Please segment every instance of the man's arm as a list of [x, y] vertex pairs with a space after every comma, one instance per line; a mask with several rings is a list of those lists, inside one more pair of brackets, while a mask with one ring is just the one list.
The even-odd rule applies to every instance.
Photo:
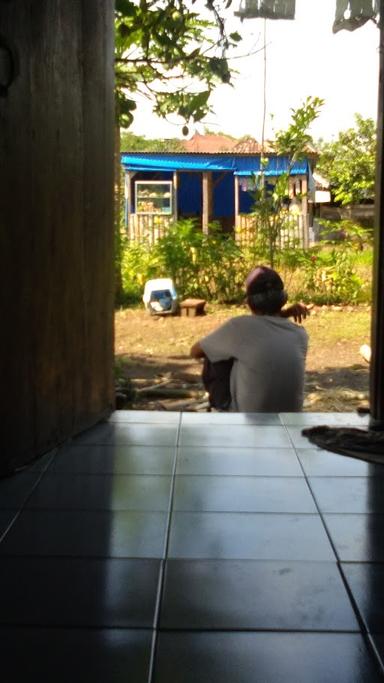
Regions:
[[218, 328], [198, 341], [191, 347], [190, 354], [194, 359], [207, 358], [212, 362], [226, 360], [235, 356], [234, 349], [237, 349], [236, 336], [233, 327], [235, 320], [231, 319], [224, 323]]
[[280, 311], [280, 316], [286, 318], [293, 317], [295, 322], [301, 323], [306, 317], [310, 315], [310, 311], [308, 307], [301, 303], [297, 303], [285, 308]]
[[190, 352], [191, 357], [197, 359], [206, 357], [206, 355], [199, 343], [200, 342], [197, 342], [191, 347]]

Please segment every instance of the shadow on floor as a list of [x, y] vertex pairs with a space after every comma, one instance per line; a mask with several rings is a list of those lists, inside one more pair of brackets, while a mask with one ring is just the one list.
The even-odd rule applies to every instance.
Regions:
[[[368, 400], [369, 378], [369, 366], [365, 364], [355, 364], [344, 367], [326, 367], [320, 370], [308, 370], [306, 374], [305, 392], [306, 403], [311, 409], [322, 410], [345, 411], [355, 410], [360, 404], [366, 404]], [[165, 357], [161, 356], [155, 356], [133, 355], [129, 357], [125, 354], [116, 356], [116, 363], [119, 368], [119, 372], [126, 378], [135, 382], [141, 380], [143, 384], [162, 379], [170, 379], [173, 386], [193, 384], [193, 389], [200, 385], [201, 369], [201, 364], [185, 356], [179, 355]], [[151, 409], [142, 402], [140, 407]]]

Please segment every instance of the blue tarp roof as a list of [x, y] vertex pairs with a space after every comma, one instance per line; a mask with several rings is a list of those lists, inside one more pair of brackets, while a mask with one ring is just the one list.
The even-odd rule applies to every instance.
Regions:
[[[260, 172], [260, 155], [204, 154], [187, 154], [125, 153], [121, 153], [121, 162], [127, 171], [228, 171], [240, 176], [249, 176]], [[279, 176], [288, 170], [289, 162], [287, 157], [268, 156], [268, 163], [264, 170], [266, 176]], [[305, 159], [294, 164], [291, 170], [291, 175], [305, 175], [308, 171], [308, 163]]]

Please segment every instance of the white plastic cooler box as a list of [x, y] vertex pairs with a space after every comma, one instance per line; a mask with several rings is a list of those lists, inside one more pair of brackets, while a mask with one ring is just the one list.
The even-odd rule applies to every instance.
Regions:
[[145, 307], [151, 315], [156, 315], [177, 314], [179, 306], [178, 303], [178, 298], [172, 278], [159, 278], [146, 281], [144, 289], [143, 300]]

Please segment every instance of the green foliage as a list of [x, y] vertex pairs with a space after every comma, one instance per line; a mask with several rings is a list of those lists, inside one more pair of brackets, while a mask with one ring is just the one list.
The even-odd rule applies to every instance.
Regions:
[[304, 289], [302, 296], [304, 300], [320, 304], [327, 303], [360, 303], [370, 300], [371, 292], [370, 286], [372, 262], [372, 232], [349, 220], [343, 220], [338, 222], [322, 220], [322, 244], [305, 253], [302, 265], [302, 271], [304, 275]]
[[365, 119], [360, 114], [355, 114], [356, 127], [340, 132], [338, 138], [334, 142], [320, 143], [320, 157], [316, 169], [330, 181], [335, 200], [343, 205], [356, 204], [374, 199], [376, 139], [376, 131], [375, 122], [369, 118]]
[[243, 290], [244, 280], [250, 266], [244, 260], [244, 256], [234, 239], [230, 236], [223, 234], [216, 224], [210, 224], [208, 236], [197, 228], [192, 220], [181, 220], [171, 226], [167, 234], [152, 245], [147, 242], [126, 242], [122, 262], [122, 276], [124, 292], [124, 303], [140, 301], [146, 280], [161, 277], [172, 277], [180, 297], [195, 296], [226, 303], [241, 300], [244, 295]]
[[192, 6], [200, 4], [211, 12], [213, 21], [207, 21], [184, 0], [142, 0], [135, 2], [128, 0], [116, 0], [115, 13], [115, 63], [117, 116], [121, 126], [128, 128], [132, 122], [136, 107], [135, 95], [140, 94], [152, 98], [155, 113], [162, 117], [172, 112], [178, 114], [187, 121], [191, 118], [199, 122], [210, 110], [209, 99], [212, 91], [217, 84], [230, 82], [230, 72], [226, 55], [228, 49], [237, 45], [242, 37], [236, 33], [226, 34], [222, 11], [230, 6], [231, 0], [208, 0], [204, 3], [192, 2]]
[[357, 274], [353, 261], [353, 251], [342, 247], [320, 250], [316, 248], [308, 251], [302, 268], [303, 276], [303, 289], [300, 295], [303, 301], [319, 304], [354, 304], [369, 300], [370, 292], [363, 281]]
[[250, 269], [243, 253], [233, 237], [222, 233], [220, 226], [211, 223], [208, 235], [203, 236], [200, 253], [198, 259], [201, 277], [200, 285], [203, 297], [209, 300], [214, 300], [224, 303], [235, 303], [243, 300], [244, 294], [244, 281]]
[[242, 289], [246, 273], [241, 252], [233, 237], [223, 234], [219, 226], [213, 223], [209, 225], [209, 233], [205, 234], [195, 226], [194, 222], [190, 220], [176, 222], [170, 230], [155, 246], [155, 250], [162, 265], [162, 274], [172, 277], [180, 296], [196, 296], [225, 303], [239, 300], [242, 295]]
[[196, 281], [198, 277], [198, 265], [196, 255], [200, 249], [202, 238], [202, 232], [196, 229], [193, 221], [189, 220], [181, 220], [171, 225], [168, 232], [155, 244], [153, 249], [159, 264], [159, 273], [156, 277], [171, 277], [175, 284], [177, 290], [182, 297], [188, 292], [190, 296], [196, 295]]
[[276, 141], [276, 151], [281, 155], [285, 155], [289, 157], [291, 166], [298, 160], [303, 158], [313, 144], [313, 139], [309, 132], [309, 129], [311, 125], [319, 115], [321, 108], [324, 104], [324, 100], [318, 97], [307, 97], [301, 106], [296, 109], [291, 109], [291, 121], [286, 130], [282, 130], [277, 132], [275, 137]]
[[[192, 220], [182, 220], [172, 225], [168, 233], [154, 244], [147, 242], [125, 242], [122, 259], [122, 276], [124, 296], [119, 304], [141, 303], [145, 282], [151, 278], [170, 277], [174, 280], [179, 297], [200, 297], [220, 303], [238, 303], [244, 300], [244, 284], [247, 273], [258, 263], [266, 263], [261, 252], [253, 245], [242, 248], [231, 236], [223, 234], [217, 225], [211, 224], [207, 235], [197, 228]], [[282, 276], [292, 298], [319, 304], [358, 303], [370, 300], [370, 275], [372, 259], [372, 249], [367, 248], [362, 252], [344, 242], [340, 244], [317, 245], [308, 250], [296, 247], [279, 250], [275, 266]]]
[[121, 130], [120, 135], [120, 147], [123, 152], [137, 152], [135, 151], [144, 152], [179, 152], [184, 151], [180, 139], [150, 139], [143, 136], [136, 135], [128, 130]]
[[[255, 248], [265, 260], [273, 267], [281, 257], [280, 253], [288, 247], [293, 248], [298, 246], [298, 240], [296, 234], [297, 219], [287, 210], [287, 199], [289, 201], [289, 182], [290, 172], [295, 162], [308, 154], [308, 148], [313, 141], [308, 128], [318, 116], [324, 101], [317, 97], [307, 97], [301, 106], [292, 111], [291, 121], [286, 130], [277, 132], [275, 147], [278, 154], [288, 158], [288, 168], [287, 172], [278, 177], [272, 191], [268, 190], [265, 174], [261, 172], [256, 178], [256, 190], [254, 194], [254, 215], [256, 219], [255, 240]], [[268, 167], [268, 160], [266, 156], [262, 161], [262, 171]]]
[[357, 251], [352, 254], [352, 260], [355, 270], [356, 268], [359, 272], [365, 272], [367, 280], [370, 280], [372, 274], [373, 260], [373, 247], [368, 248], [366, 246], [363, 251]]
[[130, 241], [126, 239], [122, 250], [121, 267], [121, 272], [123, 291], [123, 295], [118, 303], [122, 304], [135, 303], [140, 302], [143, 292], [145, 281], [154, 277], [159, 277], [158, 273], [159, 263], [156, 255], [147, 243]]
[[344, 219], [339, 221], [333, 221], [322, 219], [319, 222], [321, 226], [321, 239], [330, 244], [334, 244], [343, 241], [344, 246], [352, 249], [361, 251], [366, 248], [372, 247], [373, 241], [373, 230], [362, 226], [348, 219]]

